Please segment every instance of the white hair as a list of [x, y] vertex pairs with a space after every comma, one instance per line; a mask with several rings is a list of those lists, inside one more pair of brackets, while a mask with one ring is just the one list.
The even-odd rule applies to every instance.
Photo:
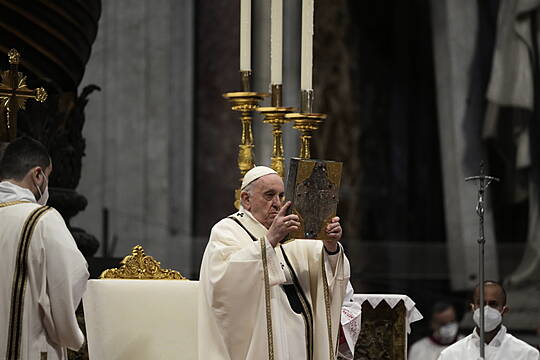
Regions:
[[242, 199], [241, 194], [245, 192], [246, 193], [251, 197], [253, 194], [253, 190], [254, 184], [255, 184], [261, 179], [259, 178], [246, 185], [241, 191], [240, 194], [240, 201], [242, 205], [244, 205]]

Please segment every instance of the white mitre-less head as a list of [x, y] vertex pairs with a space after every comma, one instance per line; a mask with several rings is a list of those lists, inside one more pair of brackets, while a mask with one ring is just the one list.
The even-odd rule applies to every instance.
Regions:
[[277, 172], [271, 168], [264, 166], [255, 166], [247, 172], [244, 176], [241, 186], [241, 190], [245, 189], [245, 187], [249, 185], [249, 184], [263, 176], [271, 174], [277, 174]]

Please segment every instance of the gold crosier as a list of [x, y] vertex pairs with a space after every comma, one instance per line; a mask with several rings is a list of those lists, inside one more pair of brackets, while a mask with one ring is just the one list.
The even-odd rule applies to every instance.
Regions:
[[10, 142], [16, 138], [17, 134], [17, 112], [21, 109], [25, 109], [26, 99], [34, 99], [40, 102], [44, 102], [47, 98], [47, 92], [41, 87], [34, 90], [28, 88], [26, 84], [26, 76], [17, 70], [20, 63], [20, 55], [16, 49], [10, 49], [8, 55], [10, 69], [1, 72], [0, 93], [0, 141]]
[[[241, 112], [240, 118], [242, 125], [242, 129], [241, 142], [239, 146], [238, 161], [238, 167], [240, 171], [240, 184], [246, 172], [254, 167], [254, 156], [253, 151], [254, 145], [252, 127], [252, 112], [256, 109], [258, 105], [269, 94], [250, 91], [251, 75], [251, 71], [241, 71], [241, 78], [243, 91], [239, 92], [232, 92], [223, 94], [223, 97], [230, 101], [232, 110]], [[240, 206], [240, 188], [235, 190], [235, 200], [234, 205], [238, 210]]]

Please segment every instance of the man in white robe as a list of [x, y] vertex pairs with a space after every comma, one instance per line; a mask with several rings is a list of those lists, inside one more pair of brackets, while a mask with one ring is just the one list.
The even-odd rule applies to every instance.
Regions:
[[[540, 360], [539, 351], [533, 347], [509, 334], [506, 328], [502, 323], [502, 316], [510, 310], [506, 305], [506, 293], [503, 287], [499, 283], [491, 281], [486, 281], [484, 285], [485, 293], [484, 313], [485, 333], [485, 360]], [[442, 351], [438, 360], [475, 360], [480, 358], [480, 340], [478, 327], [476, 327], [471, 334]], [[479, 287], [474, 290], [473, 301], [471, 307], [474, 312], [473, 318], [478, 326], [481, 308], [479, 302]]]
[[432, 334], [423, 338], [412, 344], [409, 353], [408, 360], [437, 360], [440, 354], [444, 349], [453, 344], [463, 337], [458, 334], [459, 327], [454, 306], [449, 303], [440, 301], [434, 304], [431, 313], [430, 327], [432, 331]]
[[275, 171], [266, 167], [255, 167], [244, 176], [241, 195], [241, 207], [238, 212], [220, 221], [214, 226], [202, 261], [200, 277], [199, 328], [199, 359], [258, 360], [264, 359], [279, 360], [296, 359], [335, 360], [336, 356], [341, 307], [350, 275], [349, 263], [339, 242], [342, 232], [338, 217], [333, 218], [326, 230], [330, 237], [330, 241], [296, 240], [285, 244], [281, 243], [288, 233], [297, 230], [300, 224], [296, 215], [285, 215], [290, 203], [282, 204], [284, 189], [283, 181]]
[[28, 138], [22, 138], [16, 140], [8, 146], [0, 163], [0, 236], [0, 358], [10, 360], [52, 360], [67, 359], [66, 347], [78, 351], [85, 339], [78, 326], [75, 311], [86, 288], [88, 274], [86, 261], [78, 249], [60, 214], [55, 210], [45, 205], [48, 195], [48, 178], [52, 170], [52, 164], [46, 149], [38, 142]]

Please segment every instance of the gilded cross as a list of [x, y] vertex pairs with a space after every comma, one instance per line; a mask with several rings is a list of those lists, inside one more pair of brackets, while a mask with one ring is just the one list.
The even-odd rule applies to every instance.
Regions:
[[26, 99], [34, 99], [40, 102], [44, 102], [47, 97], [46, 91], [41, 87], [34, 90], [28, 88], [26, 84], [26, 77], [17, 70], [20, 63], [20, 56], [16, 49], [10, 49], [8, 54], [10, 69], [1, 72], [0, 93], [0, 141], [10, 142], [16, 138], [17, 132], [17, 114], [20, 109], [25, 110]]

